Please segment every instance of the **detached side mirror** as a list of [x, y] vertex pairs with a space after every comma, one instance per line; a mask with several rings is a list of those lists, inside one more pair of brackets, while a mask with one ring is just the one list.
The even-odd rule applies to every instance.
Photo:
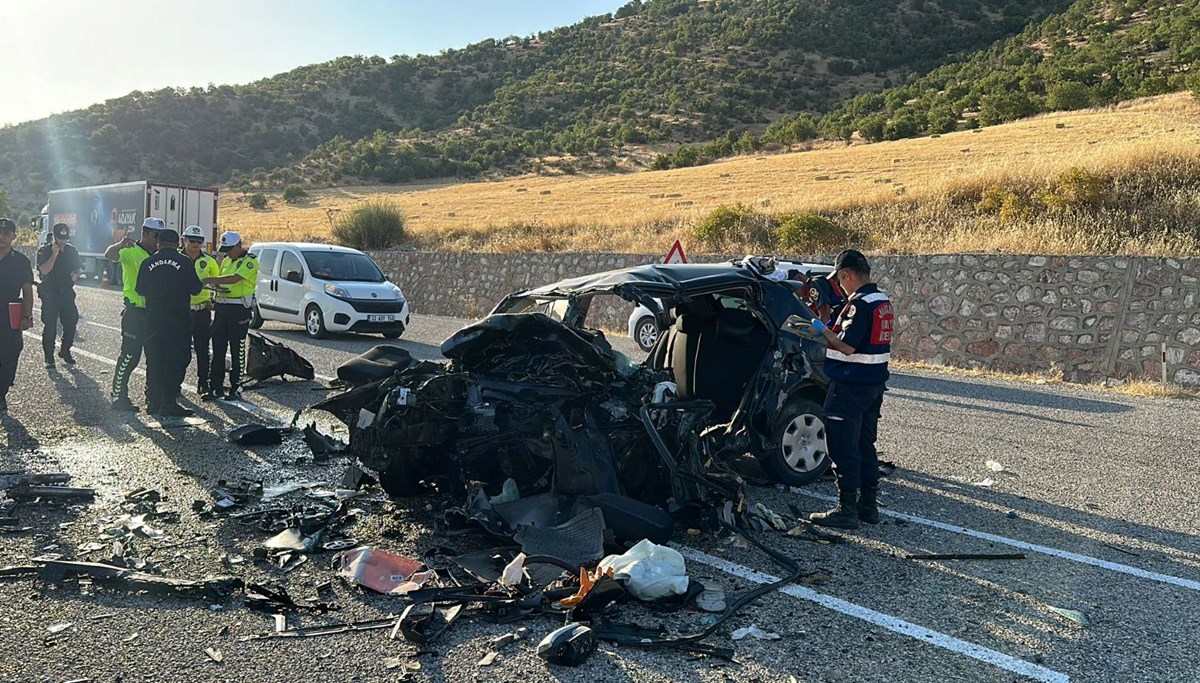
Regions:
[[291, 270], [286, 273], [284, 279], [290, 282], [299, 284], [303, 282], [303, 276], [299, 271]]

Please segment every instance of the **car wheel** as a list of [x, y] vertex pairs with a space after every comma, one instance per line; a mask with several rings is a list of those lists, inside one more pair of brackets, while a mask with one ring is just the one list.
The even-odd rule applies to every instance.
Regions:
[[793, 398], [786, 403], [776, 418], [771, 448], [760, 456], [762, 467], [775, 482], [789, 486], [804, 486], [820, 478], [831, 464], [826, 437], [826, 431], [822, 407], [813, 401], [801, 398]]
[[327, 334], [323, 319], [323, 315], [318, 305], [312, 304], [306, 309], [305, 318], [305, 328], [307, 333], [311, 338], [318, 339], [324, 338]]
[[261, 315], [261, 314], [259, 309], [255, 301], [251, 308], [251, 314], [250, 329], [258, 329], [262, 327], [264, 323], [264, 320]]
[[381, 335], [387, 339], [399, 339], [403, 332], [385, 332]]
[[634, 327], [635, 334], [634, 339], [638, 346], [644, 351], [649, 352], [653, 347], [657, 341], [659, 332], [654, 316], [644, 316], [638, 319]]

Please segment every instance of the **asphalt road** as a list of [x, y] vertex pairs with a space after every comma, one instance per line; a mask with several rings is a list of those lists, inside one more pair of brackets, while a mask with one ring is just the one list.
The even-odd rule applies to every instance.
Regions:
[[[1097, 393], [1070, 387], [1015, 384], [942, 375], [895, 375], [881, 428], [881, 456], [899, 467], [884, 483], [885, 522], [825, 546], [774, 533], [760, 536], [810, 570], [829, 572], [827, 579], [769, 595], [739, 614], [709, 641], [737, 647], [738, 665], [691, 657], [677, 652], [608, 646], [577, 670], [549, 667], [534, 655], [536, 640], [557, 625], [545, 618], [526, 620], [531, 638], [506, 648], [489, 668], [477, 666], [493, 638], [514, 629], [470, 617], [422, 650], [379, 631], [300, 640], [239, 641], [240, 636], [273, 631], [273, 620], [233, 601], [223, 607], [74, 585], [38, 586], [27, 580], [0, 580], [0, 681], [314, 681], [318, 680], [821, 681], [1200, 681], [1193, 661], [1200, 624], [1200, 508], [1197, 504], [1200, 404]], [[309, 464], [302, 442], [248, 452], [223, 438], [232, 423], [290, 419], [292, 412], [328, 394], [318, 382], [273, 383], [245, 394], [245, 405], [199, 404], [205, 425], [164, 430], [150, 425], [147, 417], [112, 414], [106, 400], [119, 338], [119, 296], [114, 292], [82, 288], [78, 299], [85, 319], [77, 369], [49, 373], [42, 367], [39, 341], [30, 336], [1, 431], [0, 471], [70, 472], [73, 484], [97, 489], [94, 505], [64, 507], [22, 505], [14, 512], [30, 531], [0, 535], [0, 565], [19, 565], [42, 553], [58, 553], [69, 559], [102, 560], [111, 552], [100, 531], [114, 523], [123, 494], [138, 487], [155, 488], [181, 513], [178, 523], [160, 523], [165, 538], [135, 540], [136, 547], [162, 575], [185, 578], [224, 574], [284, 582], [295, 596], [309, 597], [317, 584], [332, 579], [339, 612], [290, 618], [292, 626], [380, 618], [403, 609], [399, 602], [353, 590], [335, 578], [324, 553], [287, 575], [251, 560], [266, 534], [226, 518], [200, 519], [190, 509], [218, 479], [336, 483], [347, 463]], [[362, 511], [352, 529], [357, 540], [409, 556], [441, 545], [463, 551], [478, 548], [478, 537], [438, 538], [422, 501], [393, 504], [377, 493], [353, 503]], [[679, 533], [676, 540], [694, 579], [736, 592], [773, 579], [781, 570], [762, 554], [729, 541]], [[268, 323], [263, 332], [288, 344], [312, 362], [321, 376], [332, 376], [338, 363], [383, 341], [379, 337], [349, 336], [311, 342], [300, 329]], [[417, 315], [400, 344], [419, 358], [438, 359], [438, 343], [466, 321]], [[756, 487], [752, 499], [782, 513], [823, 509], [834, 488], [827, 481], [801, 492]], [[687, 612], [665, 616], [627, 606], [617, 618], [687, 632], [701, 628], [703, 615]], [[1025, 553], [1027, 559], [1008, 561], [913, 561], [909, 553]], [[779, 639], [730, 641], [731, 630], [753, 624]], [[1082, 611], [1090, 625], [1081, 627], [1053, 608]], [[222, 652], [220, 664], [204, 653], [206, 647]], [[231, 566], [221, 559], [230, 554], [247, 560]]]

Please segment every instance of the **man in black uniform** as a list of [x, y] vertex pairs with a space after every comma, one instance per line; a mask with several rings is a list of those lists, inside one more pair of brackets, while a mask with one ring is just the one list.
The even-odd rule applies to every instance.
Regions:
[[[7, 392], [14, 382], [20, 353], [23, 347], [23, 331], [31, 328], [33, 323], [33, 275], [31, 265], [27, 257], [11, 247], [17, 231], [15, 223], [7, 218], [0, 218], [0, 303], [4, 304], [0, 315], [0, 415], [7, 412]], [[10, 303], [22, 303], [17, 316], [17, 325], [12, 325]]]
[[186, 417], [195, 413], [179, 405], [177, 401], [191, 356], [190, 331], [190, 297], [201, 292], [202, 284], [196, 274], [192, 260], [178, 251], [179, 235], [174, 229], [164, 229], [158, 232], [159, 250], [142, 263], [137, 278], [137, 293], [144, 297], [146, 304], [147, 408], [152, 415], [167, 417]]
[[871, 268], [865, 256], [857, 250], [847, 250], [836, 256], [834, 278], [848, 295], [834, 325], [826, 326], [819, 320], [812, 321], [813, 330], [827, 343], [824, 371], [830, 380], [824, 411], [830, 457], [833, 461], [839, 493], [839, 504], [829, 512], [811, 514], [810, 519], [814, 524], [844, 529], [858, 529], [861, 522], [876, 524], [880, 522], [877, 499], [879, 480], [876, 442], [883, 399], [889, 374], [890, 349], [894, 331], [894, 311], [889, 298], [871, 280]]
[[41, 319], [43, 324], [42, 341], [46, 369], [55, 369], [54, 350], [58, 324], [62, 323], [62, 338], [59, 356], [69, 367], [76, 364], [70, 351], [75, 339], [79, 316], [75, 301], [74, 285], [82, 269], [82, 262], [76, 249], [70, 242], [70, 227], [63, 222], [53, 225], [51, 242], [37, 251], [36, 262], [41, 278], [38, 290], [42, 305]]

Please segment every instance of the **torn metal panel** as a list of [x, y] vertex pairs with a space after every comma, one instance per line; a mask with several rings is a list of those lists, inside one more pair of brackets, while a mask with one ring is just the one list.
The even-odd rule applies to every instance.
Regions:
[[206, 600], [214, 603], [223, 601], [243, 586], [243, 580], [233, 577], [215, 577], [198, 580], [175, 579], [153, 575], [105, 564], [42, 559], [34, 558], [40, 565], [38, 574], [41, 580], [50, 583], [59, 583], [68, 579], [82, 578], [89, 579], [95, 584], [132, 592], [147, 592], [163, 597], [174, 597]]

